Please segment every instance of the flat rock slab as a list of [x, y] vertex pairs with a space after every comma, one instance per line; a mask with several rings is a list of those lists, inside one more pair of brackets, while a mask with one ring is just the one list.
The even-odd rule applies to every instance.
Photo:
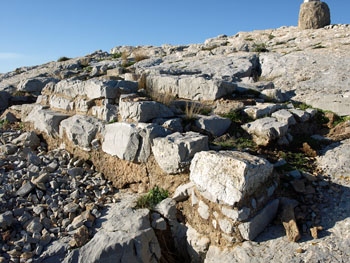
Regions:
[[233, 207], [235, 204], [256, 191], [265, 182], [272, 177], [273, 165], [266, 160], [243, 152], [233, 151], [222, 151], [220, 152], [208, 151], [206, 152], [201, 152], [196, 154], [192, 161], [190, 169], [190, 180], [195, 184], [199, 191], [208, 192], [212, 202], [222, 203]]
[[161, 169], [167, 173], [174, 174], [182, 172], [187, 170], [193, 157], [197, 152], [206, 151], [208, 150], [208, 137], [200, 134], [199, 133], [189, 132], [182, 134], [177, 132], [164, 138], [156, 138], [152, 147], [152, 150], [156, 160]]

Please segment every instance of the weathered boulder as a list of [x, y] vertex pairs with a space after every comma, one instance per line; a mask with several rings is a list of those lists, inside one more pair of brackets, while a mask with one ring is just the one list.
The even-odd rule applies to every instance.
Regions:
[[189, 132], [182, 134], [177, 132], [168, 136], [164, 138], [156, 138], [152, 147], [152, 151], [159, 166], [167, 173], [172, 174], [176, 174], [185, 171], [189, 166], [192, 159], [197, 152], [206, 151], [208, 150], [208, 137], [200, 134], [199, 133]]
[[121, 202], [113, 204], [108, 206], [102, 217], [98, 220], [97, 224], [100, 228], [93, 238], [84, 246], [69, 253], [63, 262], [122, 262], [159, 262], [161, 256], [161, 252], [159, 244], [155, 234], [150, 225], [148, 209], [134, 209], [132, 203], [136, 201], [131, 198], [124, 196]]
[[241, 127], [250, 134], [252, 135], [254, 141], [257, 145], [266, 146], [273, 141], [283, 137], [287, 134], [288, 130], [288, 124], [279, 122], [274, 118], [269, 117], [265, 117], [243, 125]]
[[299, 14], [298, 27], [301, 29], [316, 29], [324, 27], [328, 25], [330, 25], [331, 21], [330, 14], [330, 10], [327, 4], [318, 0], [314, 1], [304, 1], [300, 8]]
[[134, 95], [127, 95], [121, 97], [119, 103], [119, 113], [123, 121], [131, 120], [137, 122], [148, 122], [156, 118], [162, 118], [173, 117], [174, 113], [165, 105], [161, 103], [155, 101], [143, 100], [139, 98]]
[[156, 124], [147, 124], [141, 123], [137, 124], [121, 123], [112, 123], [105, 126], [103, 143], [102, 144], [102, 150], [107, 153], [117, 157], [124, 160], [139, 162], [146, 162], [151, 153], [151, 146], [154, 138], [159, 137], [165, 137], [168, 133], [164, 128]]
[[209, 132], [213, 135], [216, 136], [220, 136], [224, 134], [228, 129], [232, 123], [230, 119], [221, 117], [216, 115], [211, 115], [209, 116], [197, 116], [199, 117], [196, 121], [195, 123], [197, 127], [204, 130]]
[[266, 160], [243, 152], [229, 151], [213, 152], [215, 151], [208, 151], [206, 152], [200, 152], [195, 155], [190, 166], [190, 180], [194, 182], [199, 191], [207, 193], [204, 195], [211, 201], [217, 203], [221, 203], [232, 206], [246, 197], [252, 194], [268, 180], [272, 177], [273, 165]]
[[63, 120], [69, 117], [69, 115], [64, 114], [54, 111], [40, 107], [33, 107], [32, 110], [24, 120], [25, 122], [29, 122], [33, 124], [34, 128], [49, 135], [56, 136], [59, 134], [59, 126], [62, 120]]
[[75, 145], [84, 149], [89, 149], [91, 145], [92, 140], [95, 139], [96, 134], [102, 130], [103, 126], [102, 122], [93, 117], [81, 115], [75, 115], [62, 121], [60, 125], [59, 132], [60, 137], [62, 138], [65, 136]]

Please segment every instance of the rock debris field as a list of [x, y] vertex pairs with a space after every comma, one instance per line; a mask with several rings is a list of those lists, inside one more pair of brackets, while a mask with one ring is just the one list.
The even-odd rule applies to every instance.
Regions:
[[43, 65], [19, 68], [0, 77], [0, 262], [269, 262], [347, 262], [350, 257], [350, 77], [350, 25], [331, 25], [318, 29], [300, 29], [292, 27], [238, 33], [233, 36], [222, 35], [198, 44], [178, 46], [118, 46], [107, 52], [98, 51], [80, 58], [63, 58]]

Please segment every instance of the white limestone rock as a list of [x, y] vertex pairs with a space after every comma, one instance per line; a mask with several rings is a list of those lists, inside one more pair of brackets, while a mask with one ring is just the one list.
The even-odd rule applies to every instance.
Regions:
[[190, 180], [195, 183], [198, 190], [202, 192], [208, 192], [209, 201], [225, 204], [233, 207], [237, 202], [241, 201], [244, 197], [254, 193], [262, 184], [272, 177], [273, 165], [266, 160], [243, 152], [233, 151], [222, 151], [220, 152], [208, 151], [206, 152], [200, 152], [195, 155], [190, 166]]
[[200, 134], [199, 133], [189, 132], [182, 134], [177, 132], [168, 136], [164, 138], [156, 138], [152, 147], [152, 151], [158, 164], [164, 172], [171, 174], [176, 174], [184, 171], [188, 168], [193, 157], [197, 152], [204, 151], [208, 151], [208, 137]]

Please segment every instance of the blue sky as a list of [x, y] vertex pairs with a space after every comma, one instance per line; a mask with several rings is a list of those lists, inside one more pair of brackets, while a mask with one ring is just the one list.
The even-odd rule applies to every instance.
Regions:
[[[226, 0], [209, 1], [205, 0], [150, 1], [140, 0], [99, 0], [1, 0], [0, 9], [0, 72], [4, 73], [18, 67], [36, 65], [55, 60], [62, 56], [74, 57], [86, 55], [100, 49], [108, 51], [115, 46], [122, 45], [150, 45], [202, 43], [207, 39], [222, 34], [233, 35], [240, 31], [250, 31], [256, 29], [270, 29], [285, 26], [297, 26], [299, 8], [303, 0], [273, 0], [269, 1], [255, 0], [244, 1]], [[325, 2], [330, 6], [332, 23], [350, 23], [350, 0], [329, 0]]]

